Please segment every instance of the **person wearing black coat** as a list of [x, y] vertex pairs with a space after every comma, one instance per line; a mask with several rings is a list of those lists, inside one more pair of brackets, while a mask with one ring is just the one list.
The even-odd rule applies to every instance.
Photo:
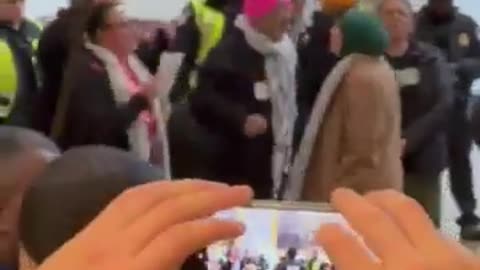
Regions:
[[299, 114], [297, 120], [295, 134], [295, 145], [299, 144], [303, 134], [316, 98], [325, 79], [337, 62], [338, 58], [336, 55], [330, 52], [330, 30], [334, 25], [334, 17], [319, 11], [313, 13], [313, 24], [307, 28], [305, 32], [300, 35], [297, 46], [298, 50], [298, 64], [297, 79], [298, 83], [297, 94], [297, 99]]
[[[276, 76], [278, 89], [286, 95], [290, 94], [291, 98], [280, 106], [293, 109], [281, 119], [296, 117], [295, 86], [295, 72], [296, 56], [295, 49], [287, 34], [289, 18], [287, 5], [282, 2], [282, 9], [274, 10], [275, 6], [270, 6], [269, 16], [252, 19], [249, 15], [241, 15], [235, 22], [235, 26], [211, 53], [199, 71], [198, 87], [190, 99], [192, 114], [201, 126], [205, 127], [220, 138], [222, 145], [216, 158], [216, 176], [213, 180], [235, 185], [250, 185], [255, 192], [256, 198], [263, 199], [271, 199], [279, 178], [275, 178], [275, 171], [285, 169], [283, 164], [276, 167], [272, 158], [279, 149], [290, 149], [291, 140], [274, 148], [274, 140], [278, 139], [275, 131], [276, 99], [268, 87], [273, 87], [273, 78], [276, 71], [269, 71], [269, 61], [277, 56], [291, 55], [287, 51], [294, 55], [295, 59], [282, 61], [280, 65], [291, 72]], [[266, 52], [259, 49], [271, 46], [277, 43], [286, 44], [289, 49], [283, 52]], [[260, 25], [270, 19], [276, 20], [274, 29], [260, 30]], [[256, 8], [255, 0], [246, 0], [244, 10], [251, 11]], [[288, 123], [288, 133], [293, 134], [293, 120]], [[287, 158], [282, 161], [289, 162]]]
[[[425, 208], [436, 225], [440, 227], [441, 201], [441, 184], [440, 177], [447, 164], [447, 155], [446, 130], [448, 122], [448, 116], [453, 104], [453, 88], [455, 80], [455, 75], [438, 48], [411, 38], [414, 27], [414, 15], [412, 7], [406, 0], [385, 0], [379, 7], [378, 11], [390, 36], [390, 45], [386, 52], [387, 59], [395, 70], [397, 81], [399, 85], [402, 109], [402, 137], [404, 141], [403, 151], [404, 187], [406, 194], [414, 198]], [[398, 14], [396, 17], [391, 14]]]
[[199, 86], [191, 100], [192, 113], [201, 125], [207, 127], [213, 132], [222, 136], [224, 140], [223, 150], [216, 160], [217, 171], [216, 180], [222, 180], [232, 185], [245, 184], [252, 186], [258, 198], [267, 198], [271, 197], [272, 180], [270, 176], [270, 159], [272, 143], [272, 136], [270, 128], [262, 134], [251, 139], [244, 135], [244, 127], [246, 119], [249, 114], [256, 114], [268, 119], [272, 110], [268, 101], [264, 102], [256, 100], [253, 93], [255, 83], [265, 81], [264, 58], [247, 45], [242, 33], [235, 29], [212, 53], [199, 74]]
[[[190, 75], [197, 67], [197, 57], [198, 51], [201, 45], [202, 35], [196, 20], [196, 15], [191, 4], [189, 3], [183, 12], [179, 20], [179, 25], [176, 30], [175, 38], [170, 49], [171, 52], [180, 53], [183, 55], [182, 63], [179, 69], [176, 81], [172, 88], [170, 96], [172, 102], [174, 103], [183, 102], [188, 99], [191, 90], [190, 79]], [[229, 33], [232, 28], [234, 19], [239, 12], [239, 8], [241, 1], [237, 0], [205, 0], [205, 5], [224, 14], [226, 24], [224, 29], [224, 33]]]
[[473, 182], [474, 182], [470, 155], [472, 148], [472, 139], [470, 121], [468, 114], [468, 110], [471, 97], [471, 87], [474, 80], [480, 78], [480, 49], [479, 28], [476, 22], [470, 17], [458, 11], [454, 4], [454, 0], [429, 0], [418, 15], [416, 29], [416, 38], [440, 48], [449, 63], [457, 75], [457, 81], [455, 85], [454, 104], [449, 116], [449, 122], [447, 142], [448, 146], [450, 178], [450, 186], [455, 199], [463, 215], [456, 221], [462, 228], [462, 239], [480, 240], [480, 219], [475, 213], [477, 203], [474, 193]]
[[60, 91], [63, 81], [64, 71], [67, 67], [68, 62], [71, 51], [79, 47], [83, 42], [83, 35], [86, 18], [93, 5], [104, 0], [71, 0], [71, 7], [59, 11], [57, 18], [46, 27], [39, 41], [37, 55], [38, 62], [43, 86], [40, 90], [33, 120], [33, 128], [48, 135], [50, 133]]
[[[144, 95], [140, 94], [133, 96], [130, 101], [122, 106], [117, 107], [113, 99], [111, 92], [110, 81], [103, 62], [90, 51], [86, 49], [82, 49], [76, 51], [71, 60], [71, 64], [65, 75], [65, 89], [69, 89], [71, 93], [67, 104], [65, 104], [65, 111], [61, 110], [55, 118], [61, 117], [59, 130], [57, 134], [55, 123], [53, 135], [61, 148], [65, 150], [76, 146], [97, 144], [113, 146], [126, 150], [130, 148], [126, 130], [138, 117], [141, 111], [147, 109], [149, 105], [147, 99]], [[87, 111], [91, 113], [85, 115]], [[81, 81], [85, 82], [80, 85]], [[88, 106], [88, 111], [85, 106]]]

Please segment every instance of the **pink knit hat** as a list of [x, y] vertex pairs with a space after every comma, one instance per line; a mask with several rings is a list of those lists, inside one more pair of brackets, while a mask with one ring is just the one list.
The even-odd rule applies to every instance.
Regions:
[[253, 20], [261, 18], [267, 15], [273, 11], [278, 5], [282, 3], [291, 6], [292, 4], [291, 0], [244, 0], [243, 11], [244, 14], [249, 20]]

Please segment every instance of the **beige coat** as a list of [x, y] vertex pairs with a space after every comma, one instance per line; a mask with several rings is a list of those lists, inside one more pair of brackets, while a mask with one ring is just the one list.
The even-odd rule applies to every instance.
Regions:
[[351, 188], [361, 193], [381, 189], [391, 189], [402, 190], [403, 186], [402, 180], [403, 176], [401, 157], [402, 146], [401, 139], [401, 113], [398, 88], [393, 71], [386, 62], [379, 59], [366, 56], [358, 56], [353, 59], [350, 67], [336, 91], [326, 111], [323, 122], [317, 134], [309, 163], [305, 175], [302, 199], [310, 201], [328, 201], [332, 191], [339, 187], [346, 187]]

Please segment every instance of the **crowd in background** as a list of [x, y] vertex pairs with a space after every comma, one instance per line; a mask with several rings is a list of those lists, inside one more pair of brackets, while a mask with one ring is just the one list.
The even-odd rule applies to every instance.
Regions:
[[[169, 29], [158, 29], [150, 41], [141, 41], [116, 0], [72, 0], [70, 7], [59, 12], [58, 17], [44, 28], [23, 16], [25, 0], [0, 0], [0, 167], [0, 269], [16, 270], [18, 266], [18, 252], [22, 249], [22, 257], [39, 264], [80, 231], [115, 197], [130, 187], [161, 179], [201, 178], [232, 185], [249, 185], [258, 199], [270, 199], [327, 202], [336, 188], [348, 187], [362, 194], [378, 190], [393, 189], [410, 195], [424, 207], [436, 225], [440, 226], [441, 199], [440, 178], [443, 171], [449, 168], [451, 189], [461, 211], [458, 222], [463, 240], [480, 240], [480, 219], [475, 213], [477, 203], [474, 194], [470, 154], [473, 140], [480, 142], [480, 103], [472, 103], [470, 91], [473, 81], [480, 77], [480, 44], [478, 26], [474, 20], [458, 11], [453, 0], [430, 0], [416, 15], [408, 0], [383, 0], [370, 7], [353, 0], [321, 0], [317, 11], [308, 9], [305, 0], [191, 0]], [[205, 267], [195, 256], [186, 262], [185, 270]]]

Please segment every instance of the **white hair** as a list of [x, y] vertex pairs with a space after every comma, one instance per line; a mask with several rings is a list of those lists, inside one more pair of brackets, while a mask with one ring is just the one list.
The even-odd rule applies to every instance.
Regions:
[[377, 13], [379, 13], [385, 3], [385, 2], [390, 1], [398, 1], [405, 5], [412, 14], [414, 13], [414, 8], [410, 0], [379, 0], [378, 2], [377, 0], [377, 5], [376, 9]]

